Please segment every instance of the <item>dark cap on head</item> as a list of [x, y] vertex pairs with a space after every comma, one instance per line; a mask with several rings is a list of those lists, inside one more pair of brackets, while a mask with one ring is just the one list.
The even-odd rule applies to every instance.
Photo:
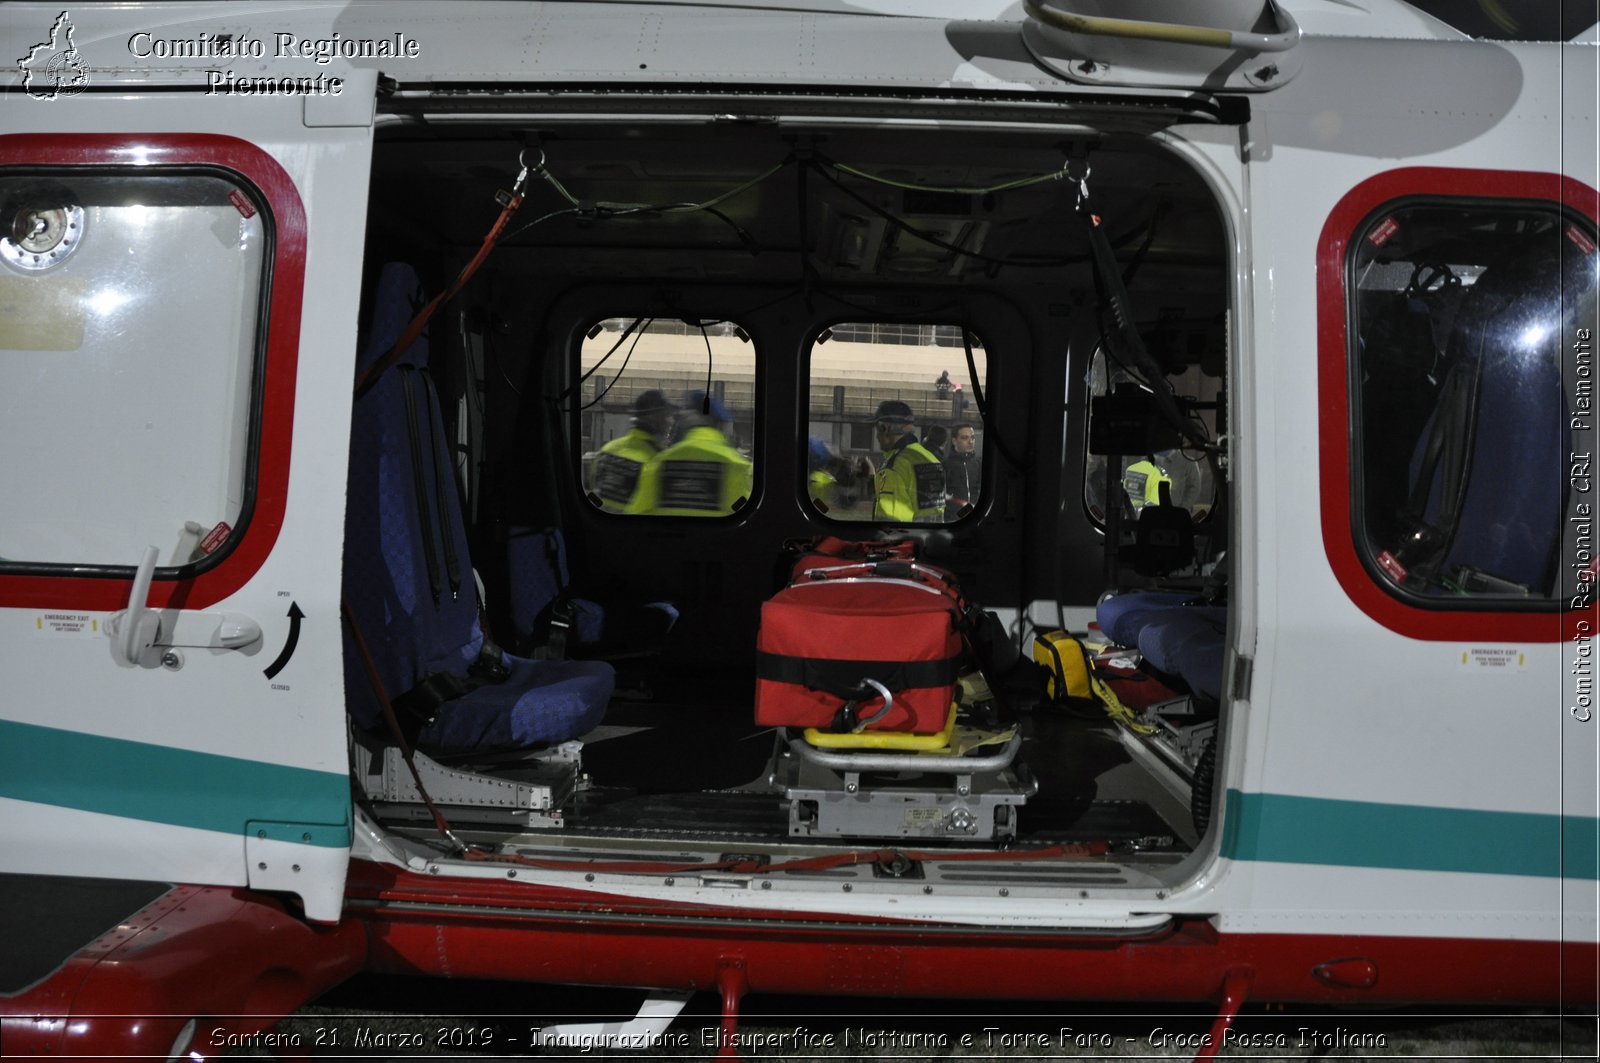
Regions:
[[661, 391], [652, 389], [640, 393], [633, 402], [632, 411], [636, 416], [658, 412], [675, 410], [676, 408]]
[[873, 420], [879, 422], [907, 425], [914, 423], [915, 418], [911, 407], [906, 402], [899, 400], [884, 400], [879, 405]]

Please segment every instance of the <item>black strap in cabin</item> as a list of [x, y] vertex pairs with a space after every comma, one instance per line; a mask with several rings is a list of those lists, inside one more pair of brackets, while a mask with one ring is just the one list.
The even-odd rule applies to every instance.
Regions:
[[[1441, 386], [1435, 415], [1420, 460], [1406, 511], [1407, 539], [1394, 550], [1408, 569], [1426, 581], [1445, 558], [1456, 536], [1467, 486], [1471, 451], [1475, 442], [1479, 385], [1483, 367], [1482, 349], [1487, 312], [1473, 306], [1474, 319], [1470, 318], [1457, 329], [1477, 327], [1478, 350], [1457, 350]], [[1439, 505], [1433, 521], [1427, 521], [1428, 505], [1436, 483], [1439, 489]]]
[[962, 660], [961, 656], [927, 661], [876, 661], [823, 659], [757, 652], [757, 678], [798, 685], [848, 699], [871, 695], [873, 689], [865, 685], [866, 678], [876, 680], [892, 692], [949, 686], [956, 682]]
[[423, 385], [423, 400], [426, 405], [430, 426], [430, 433], [437, 432], [439, 438], [427, 453], [434, 470], [435, 503], [437, 520], [444, 555], [446, 574], [453, 598], [459, 597], [461, 582], [461, 569], [453, 538], [454, 525], [453, 514], [461, 510], [460, 501], [453, 496], [453, 489], [450, 485], [450, 472], [447, 465], [441, 465], [437, 457], [445, 436], [442, 418], [433, 395], [431, 378], [424, 369], [418, 372]]
[[1079, 157], [1068, 164], [1075, 171], [1080, 168], [1078, 212], [1084, 222], [1094, 275], [1114, 325], [1104, 336], [1108, 350], [1120, 350], [1125, 357], [1117, 357], [1118, 362], [1132, 362], [1144, 378], [1142, 382], [1153, 394], [1158, 411], [1182, 437], [1215, 459], [1204, 426], [1180, 409], [1174, 390], [1163, 369], [1149, 353], [1134, 321], [1132, 303], [1103, 225], [1089, 194], [1087, 160]]
[[423, 451], [415, 403], [414, 366], [400, 365], [400, 377], [403, 387], [417, 516], [420, 526], [422, 550], [433, 602], [438, 605], [441, 593], [441, 583], [438, 559], [435, 554], [432, 516], [427, 503], [426, 479], [423, 468]]
[[1463, 364], [1457, 363], [1447, 374], [1426, 444], [1418, 464], [1417, 478], [1412, 488], [1409, 504], [1410, 515], [1417, 520], [1423, 520], [1442, 461], [1445, 467], [1445, 478], [1440, 497], [1440, 523], [1447, 523], [1446, 511], [1452, 504], [1450, 485], [1453, 474], [1459, 467], [1459, 460], [1448, 454], [1461, 433], [1474, 388]]
[[505, 665], [503, 650], [486, 638], [465, 677], [446, 672], [437, 672], [426, 676], [410, 689], [392, 698], [392, 706], [405, 729], [406, 740], [414, 742], [421, 729], [431, 724], [443, 706], [467, 695], [482, 686], [503, 684], [510, 676], [510, 669]]
[[426, 676], [412, 688], [393, 697], [392, 704], [408, 741], [414, 743], [419, 732], [433, 722], [440, 708], [445, 704], [465, 696], [480, 684], [470, 679], [459, 677], [443, 671]]
[[[984, 426], [987, 439], [992, 439], [1002, 456], [1016, 469], [1024, 470], [1030, 467], [1031, 462], [1018, 457], [1006, 444], [1004, 439], [990, 415], [977, 369], [971, 335], [966, 328], [962, 326], [962, 338], [975, 404], [978, 410], [980, 421]], [[969, 493], [968, 501], [972, 501]]]
[[565, 660], [567, 646], [577, 624], [577, 602], [563, 592], [552, 601], [545, 612], [546, 623], [542, 659]]

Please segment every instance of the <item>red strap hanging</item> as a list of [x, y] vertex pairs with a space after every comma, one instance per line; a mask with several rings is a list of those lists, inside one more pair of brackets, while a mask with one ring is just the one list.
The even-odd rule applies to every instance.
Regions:
[[[521, 169], [510, 193], [499, 193], [502, 211], [484, 239], [476, 254], [446, 290], [427, 303], [414, 317], [398, 341], [383, 357], [372, 363], [358, 376], [355, 385], [355, 393], [359, 395], [386, 370], [391, 367], [421, 334], [436, 310], [460, 291], [486, 259], [508, 223], [523, 202], [523, 193], [530, 169], [519, 155]], [[542, 152], [539, 167], [543, 166]]]

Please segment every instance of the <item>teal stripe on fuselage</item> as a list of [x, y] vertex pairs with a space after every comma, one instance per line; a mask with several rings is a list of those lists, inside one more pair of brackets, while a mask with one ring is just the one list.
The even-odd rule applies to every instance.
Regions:
[[1228, 790], [1221, 854], [1236, 860], [1586, 879], [1600, 879], [1600, 822], [1591, 817], [1488, 811], [1351, 801]]
[[[275, 824], [305, 827], [284, 836], [312, 845], [348, 847], [352, 840], [350, 783], [345, 775], [0, 720], [0, 797], [243, 836], [249, 824], [253, 833]], [[280, 829], [272, 829], [268, 837], [285, 833]]]

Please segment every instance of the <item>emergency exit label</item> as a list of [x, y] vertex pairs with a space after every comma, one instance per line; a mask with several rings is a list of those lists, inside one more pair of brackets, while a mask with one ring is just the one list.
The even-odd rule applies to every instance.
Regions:
[[1497, 671], [1523, 671], [1526, 666], [1526, 652], [1515, 648], [1470, 648], [1462, 651], [1460, 661], [1462, 666], [1474, 670]]
[[92, 614], [72, 613], [47, 613], [36, 617], [36, 629], [43, 634], [56, 635], [90, 635], [99, 633], [98, 618]]

